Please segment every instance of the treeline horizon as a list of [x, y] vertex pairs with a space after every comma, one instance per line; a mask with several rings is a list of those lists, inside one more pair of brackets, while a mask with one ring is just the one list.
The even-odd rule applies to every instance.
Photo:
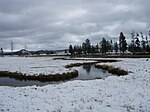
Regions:
[[72, 55], [78, 55], [83, 54], [87, 55], [96, 53], [100, 53], [105, 55], [106, 54], [123, 54], [123, 55], [127, 53], [136, 54], [150, 54], [150, 30], [147, 36], [147, 34], [144, 36], [142, 32], [138, 33], [136, 33], [133, 31], [132, 30], [131, 37], [131, 41], [127, 43], [125, 35], [121, 31], [120, 34], [118, 38], [118, 43], [117, 41], [107, 40], [103, 37], [101, 41], [100, 41], [95, 45], [91, 44], [90, 40], [88, 39], [84, 40], [86, 41], [81, 44], [83, 45], [70, 45], [69, 48], [69, 53]]

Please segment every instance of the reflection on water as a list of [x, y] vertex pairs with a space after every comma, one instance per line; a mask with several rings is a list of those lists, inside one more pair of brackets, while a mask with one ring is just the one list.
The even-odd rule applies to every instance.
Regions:
[[54, 82], [44, 82], [29, 80], [17, 80], [13, 78], [5, 77], [0, 77], [0, 86], [18, 86], [16, 87], [30, 86], [35, 85], [42, 86], [50, 84], [55, 84], [60, 83], [63, 81], [56, 82], [52, 81]]
[[76, 68], [79, 72], [79, 74], [77, 78], [74, 79], [77, 80], [75, 79], [80, 80], [78, 79], [82, 80], [84, 80], [88, 79], [86, 80], [91, 79], [102, 78], [110, 76], [112, 74], [110, 74], [106, 71], [96, 68], [95, 67], [94, 65], [85, 65], [81, 67], [74, 67], [75, 70]]
[[82, 66], [84, 70], [85, 69], [87, 73], [88, 74], [89, 74], [91, 70], [91, 66], [87, 65], [84, 65]]
[[[106, 71], [104, 71], [100, 69], [95, 68], [95, 66], [93, 65], [85, 65], [83, 66], [77, 67], [73, 67], [73, 69], [75, 69], [79, 71], [79, 73], [78, 77], [73, 79], [74, 80], [86, 80], [99, 78], [103, 78], [112, 75], [110, 74]], [[25, 86], [30, 86], [35, 85], [42, 86], [50, 84], [56, 84], [61, 83], [64, 81], [53, 82], [55, 81], [51, 82], [44, 82], [29, 80], [17, 80], [13, 78], [5, 77], [0, 77], [0, 86], [16, 86], [20, 87]]]

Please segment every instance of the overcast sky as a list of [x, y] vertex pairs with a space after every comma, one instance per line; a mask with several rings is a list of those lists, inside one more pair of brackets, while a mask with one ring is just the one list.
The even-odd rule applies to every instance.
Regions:
[[142, 32], [147, 33], [150, 27], [150, 0], [0, 0], [0, 46], [5, 50], [10, 51], [10, 44], [12, 39], [14, 45], [14, 49], [18, 50], [24, 48], [26, 43], [28, 50], [37, 50], [44, 49], [42, 50], [58, 49], [62, 49], [67, 48], [71, 44], [76, 45], [80, 45], [87, 38], [91, 39], [91, 43], [95, 44], [100, 41], [101, 41], [103, 37], [110, 39], [114, 41], [118, 40], [119, 33], [122, 31], [125, 34], [126, 38], [130, 38], [130, 34], [133, 29], [136, 32]]

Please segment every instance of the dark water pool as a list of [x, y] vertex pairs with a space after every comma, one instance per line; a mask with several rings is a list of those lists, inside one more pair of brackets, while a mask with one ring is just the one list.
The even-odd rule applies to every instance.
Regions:
[[84, 65], [80, 67], [75, 67], [73, 68], [79, 71], [79, 73], [78, 77], [74, 78], [76, 80], [89, 80], [98, 78], [102, 78], [110, 76], [112, 74], [110, 74], [106, 71], [96, 68], [95, 67], [94, 65]]
[[[100, 69], [95, 68], [95, 66], [93, 65], [83, 65], [85, 66], [76, 67], [72, 68], [75, 69], [79, 71], [79, 73], [78, 77], [77, 77], [71, 80], [90, 80], [98, 78], [102, 78], [112, 75], [107, 72]], [[61, 83], [64, 81], [52, 82], [42, 82], [38, 81], [26, 80], [17, 80], [13, 78], [5, 77], [0, 77], [0, 86], [18, 86], [16, 87], [30, 86], [35, 85], [42, 86], [50, 84], [56, 84]]]
[[[5, 77], [0, 77], [0, 86], [18, 86], [16, 87], [30, 86], [35, 85], [42, 86], [55, 83], [57, 82], [43, 82], [31, 80], [18, 80], [13, 78]], [[60, 83], [59, 81], [58, 83]]]

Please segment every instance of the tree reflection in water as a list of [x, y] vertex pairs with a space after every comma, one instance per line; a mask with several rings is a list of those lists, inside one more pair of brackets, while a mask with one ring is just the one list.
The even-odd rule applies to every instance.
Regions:
[[91, 65], [83, 65], [83, 69], [85, 69], [88, 75], [90, 73], [91, 69]]

